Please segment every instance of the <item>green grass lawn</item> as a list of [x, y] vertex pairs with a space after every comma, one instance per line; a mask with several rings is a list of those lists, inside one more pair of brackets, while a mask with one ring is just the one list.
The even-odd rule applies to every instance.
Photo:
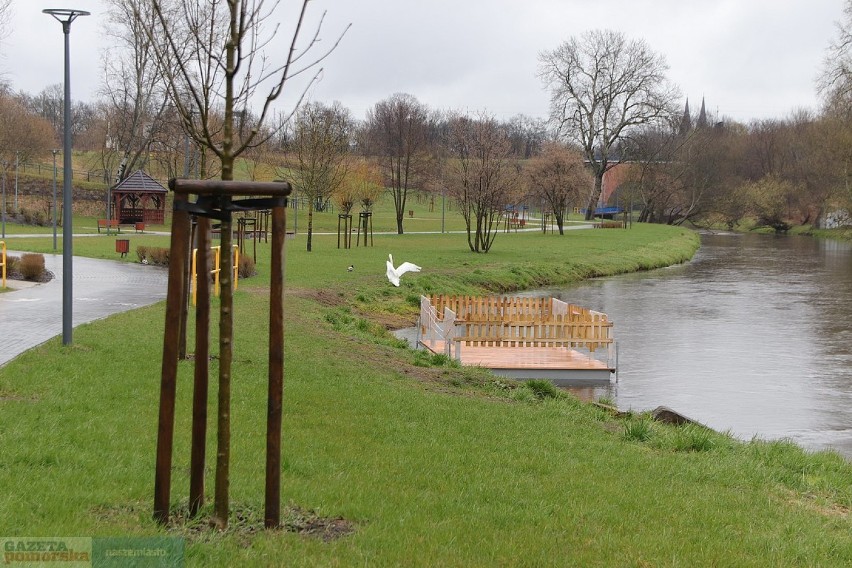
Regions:
[[[837, 566], [852, 564], [852, 466], [833, 453], [808, 454], [787, 442], [737, 442], [727, 436], [693, 428], [663, 426], [640, 416], [623, 418], [550, 389], [498, 379], [479, 369], [456, 367], [443, 359], [415, 353], [387, 334], [385, 325], [412, 325], [420, 292], [488, 293], [571, 282], [584, 278], [655, 267], [687, 260], [697, 248], [697, 237], [685, 229], [638, 225], [632, 230], [577, 230], [564, 236], [536, 233], [500, 234], [489, 255], [469, 253], [463, 234], [376, 236], [374, 248], [336, 249], [336, 235], [318, 236], [313, 253], [305, 253], [303, 235], [288, 241], [282, 494], [289, 530], [262, 530], [265, 437], [268, 245], [258, 245], [258, 276], [241, 281], [235, 300], [235, 340], [232, 397], [231, 528], [220, 534], [206, 528], [207, 505], [199, 523], [182, 520], [187, 503], [192, 362], [180, 362], [172, 493], [175, 524], [161, 529], [151, 519], [164, 308], [161, 304], [79, 327], [69, 348], [55, 338], [0, 369], [0, 534], [24, 536], [172, 535], [186, 537], [188, 566]], [[328, 540], [295, 531], [305, 515], [339, 520], [352, 531]], [[383, 277], [386, 254], [422, 265], [422, 273], [406, 275], [398, 290]], [[110, 238], [76, 238], [75, 253], [112, 258]], [[215, 429], [209, 431], [207, 494], [212, 501]], [[131, 235], [131, 241], [157, 246], [165, 237]], [[21, 246], [37, 247], [42, 239], [21, 239]], [[215, 385], [211, 385], [211, 421], [216, 399]]]

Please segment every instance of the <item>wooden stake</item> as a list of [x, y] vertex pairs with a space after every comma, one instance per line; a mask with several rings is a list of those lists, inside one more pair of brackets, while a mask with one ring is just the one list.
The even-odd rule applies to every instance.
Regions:
[[268, 388], [265, 510], [264, 524], [268, 528], [278, 527], [280, 523], [281, 436], [284, 362], [284, 340], [283, 311], [286, 220], [286, 210], [284, 206], [273, 207], [272, 220], [272, 246], [269, 319], [269, 367]]
[[210, 316], [210, 279], [209, 274], [210, 222], [209, 218], [199, 217], [196, 229], [197, 240], [196, 267], [197, 296], [196, 301], [196, 336], [192, 420], [192, 434], [189, 501], [189, 514], [193, 517], [204, 503], [204, 474], [206, 451], [207, 411], [209, 383], [209, 338]]
[[[173, 211], [171, 242], [172, 261], [169, 266], [169, 278], [167, 292], [159, 414], [154, 493], [154, 519], [161, 524], [167, 524], [169, 517], [171, 469], [174, 427], [176, 384], [181, 307], [184, 298], [185, 276], [186, 271], [184, 265], [189, 244], [190, 220], [188, 213], [177, 209]], [[186, 196], [175, 195], [175, 204], [187, 201]]]

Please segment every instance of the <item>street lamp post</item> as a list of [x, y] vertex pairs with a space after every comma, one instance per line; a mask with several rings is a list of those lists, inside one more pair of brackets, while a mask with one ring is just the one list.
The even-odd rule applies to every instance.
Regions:
[[56, 156], [59, 151], [58, 149], [52, 149], [53, 159], [53, 200], [52, 202], [53, 206], [52, 210], [53, 236], [53, 250], [57, 251], [57, 179]]
[[14, 209], [16, 216], [19, 212], [18, 201], [18, 177], [19, 157], [19, 153], [20, 152], [16, 151], [15, 158], [15, 184], [14, 205]]
[[63, 159], [64, 178], [63, 183], [63, 324], [62, 340], [63, 345], [70, 345], [72, 341], [72, 232], [72, 195], [71, 130], [70, 111], [71, 107], [70, 78], [70, 25], [79, 16], [85, 16], [91, 14], [87, 11], [72, 9], [44, 9], [43, 13], [49, 14], [62, 24], [64, 39], [64, 95], [63, 126], [64, 130]]

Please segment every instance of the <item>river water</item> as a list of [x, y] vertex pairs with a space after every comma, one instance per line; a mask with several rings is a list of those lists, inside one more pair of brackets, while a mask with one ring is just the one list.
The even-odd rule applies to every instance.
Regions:
[[608, 314], [612, 318], [619, 352], [618, 382], [591, 389], [576, 389], [579, 396], [593, 398], [605, 396], [614, 400], [621, 409], [648, 410], [664, 404], [719, 431], [728, 431], [739, 438], [790, 439], [811, 450], [832, 448], [852, 459], [852, 245], [803, 237], [725, 234], [703, 235], [701, 248], [691, 262], [661, 270], [590, 281], [567, 289], [537, 291], [526, 295], [549, 295]]

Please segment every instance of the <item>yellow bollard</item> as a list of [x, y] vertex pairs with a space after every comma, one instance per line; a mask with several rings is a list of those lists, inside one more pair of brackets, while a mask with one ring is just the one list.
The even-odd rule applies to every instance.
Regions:
[[[214, 277], [214, 295], [219, 297], [220, 289], [220, 282], [219, 277], [221, 269], [221, 246], [212, 246], [210, 250], [214, 251], [214, 266], [210, 272]], [[193, 249], [191, 260], [191, 279], [192, 301], [194, 307], [196, 305], [197, 291], [196, 257], [198, 249]], [[234, 258], [233, 275], [233, 289], [236, 290], [238, 286], [239, 270], [239, 250], [238, 245], [233, 245]], [[5, 264], [4, 266], [4, 275], [5, 273]]]

